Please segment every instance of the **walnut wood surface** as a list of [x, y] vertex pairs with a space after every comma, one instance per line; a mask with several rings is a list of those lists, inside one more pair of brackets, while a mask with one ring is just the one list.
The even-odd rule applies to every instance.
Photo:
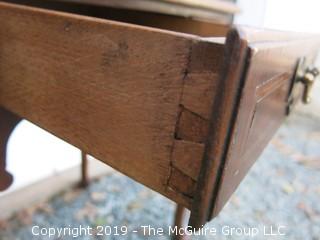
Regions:
[[[100, 19], [45, 10], [4, 3], [0, 3], [0, 19], [1, 23], [0, 34], [0, 104], [11, 111], [45, 129], [138, 181], [163, 194], [186, 207], [191, 207], [196, 177], [194, 172], [180, 168], [179, 161], [173, 168], [172, 159], [176, 140], [183, 140], [180, 145], [193, 143], [195, 139], [176, 138], [177, 125], [187, 126], [207, 117], [211, 102], [218, 61], [221, 56], [223, 45], [199, 37], [115, 22]], [[185, 124], [179, 120], [182, 106], [190, 112], [195, 111], [195, 117]], [[184, 133], [190, 136], [197, 133], [193, 131], [188, 133], [188, 126]], [[192, 78], [192, 83], [185, 84], [188, 89], [184, 92], [185, 82]], [[195, 106], [202, 105], [202, 110], [198, 112]], [[200, 162], [202, 154], [198, 154], [196, 161]], [[193, 90], [198, 93], [188, 97]], [[203, 148], [199, 142], [199, 148], [199, 152]], [[200, 102], [191, 104], [191, 100]]]
[[[174, 223], [174, 227], [176, 227], [179, 229], [184, 229], [188, 227], [188, 220], [190, 215], [190, 211], [182, 206], [177, 204], [176, 209]], [[176, 234], [178, 235], [173, 235], [171, 239], [174, 240], [191, 240], [191, 236], [189, 235], [183, 234], [185, 235]]]
[[[237, 115], [230, 141], [231, 145], [230, 144], [224, 166], [224, 170], [221, 177], [213, 214], [215, 215], [220, 211], [253, 164], [257, 159], [285, 118], [287, 113], [289, 91], [292, 81], [298, 59], [305, 56], [310, 67], [313, 63], [320, 49], [320, 37], [303, 34], [299, 36], [292, 35], [286, 38], [271, 33], [269, 35], [274, 36], [274, 40], [270, 40], [266, 43], [263, 36], [250, 43], [249, 37], [249, 50], [247, 70], [241, 93], [237, 110]], [[302, 90], [302, 84], [298, 83], [301, 90]]]
[[205, 148], [205, 152], [199, 177], [191, 215], [190, 224], [194, 227], [200, 227], [219, 213], [252, 165], [257, 159], [286, 116], [287, 112], [289, 91], [291, 87], [294, 71], [299, 58], [306, 57], [311, 66], [320, 48], [320, 37], [303, 34], [295, 34], [279, 32], [263, 31], [264, 30], [238, 28], [230, 32], [227, 38], [224, 64], [222, 68], [220, 81], [217, 86], [218, 90], [215, 95], [215, 103], [211, 117], [208, 137]]
[[[311, 64], [320, 45], [320, 38], [303, 34], [291, 34], [250, 29], [235, 28], [228, 33], [226, 44], [222, 38], [204, 38], [199, 36], [210, 36], [209, 25], [199, 31], [187, 20], [185, 26], [182, 19], [172, 22], [174, 31], [181, 27], [181, 32], [168, 31], [171, 22], [166, 18], [153, 25], [162, 29], [150, 28], [91, 17], [28, 7], [0, 2], [0, 105], [63, 139], [141, 183], [149, 187], [191, 210], [190, 224], [198, 229], [220, 211], [268, 142], [285, 117], [288, 95], [297, 59], [305, 56]], [[219, 31], [227, 27], [212, 28]], [[211, 36], [221, 36], [220, 32]], [[193, 32], [199, 35], [184, 34]], [[190, 26], [195, 28], [188, 32]]]

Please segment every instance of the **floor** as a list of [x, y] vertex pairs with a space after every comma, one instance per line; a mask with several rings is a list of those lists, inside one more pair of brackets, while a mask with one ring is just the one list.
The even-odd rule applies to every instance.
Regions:
[[[205, 226], [217, 230], [215, 235], [192, 236], [192, 239], [267, 239], [320, 240], [320, 117], [312, 114], [299, 112], [286, 121], [238, 189], [220, 215]], [[17, 213], [9, 219], [0, 220], [0, 240], [58, 239], [86, 239], [169, 239], [169, 235], [166, 230], [173, 220], [174, 204], [169, 200], [116, 172], [112, 172], [107, 175], [95, 181], [85, 190], [75, 188], [67, 189], [46, 202], [25, 209]], [[56, 235], [49, 237], [45, 230], [51, 228], [67, 228], [72, 229], [80, 225], [84, 227], [109, 226], [118, 227], [118, 232], [123, 233], [127, 230], [130, 234], [108, 237], [97, 236], [100, 229], [93, 232], [93, 236], [86, 235], [76, 236], [80, 233], [74, 230], [62, 236]], [[151, 235], [142, 231], [142, 225], [148, 225], [165, 229], [164, 235]], [[264, 236], [263, 231], [264, 227], [270, 235], [271, 226], [273, 232], [279, 228], [286, 236]], [[43, 236], [36, 236], [32, 234], [32, 228], [37, 233], [43, 228]], [[121, 225], [126, 227], [121, 229]], [[112, 228], [113, 232], [117, 228]]]

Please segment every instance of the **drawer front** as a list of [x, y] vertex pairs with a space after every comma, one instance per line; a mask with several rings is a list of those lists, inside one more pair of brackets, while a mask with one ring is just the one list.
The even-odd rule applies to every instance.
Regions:
[[[320, 48], [320, 37], [261, 31], [250, 29], [239, 29], [230, 33], [226, 44], [227, 52], [219, 86], [222, 93], [216, 96], [212, 116], [211, 135], [207, 144], [198, 186], [199, 191], [194, 202], [193, 215], [190, 223], [194, 226], [200, 226], [218, 214], [259, 156], [287, 115], [289, 94], [298, 60], [304, 57], [311, 66], [314, 61]], [[302, 83], [297, 83], [295, 90], [298, 94], [293, 96], [301, 99]]]
[[[231, 139], [231, 144], [224, 167], [224, 171], [221, 177], [220, 187], [217, 196], [214, 214], [218, 213], [247, 172], [251, 166], [259, 156], [287, 115], [288, 107], [288, 97], [298, 60], [305, 56], [310, 62], [314, 61], [320, 46], [320, 41], [306, 41], [286, 42], [280, 45], [270, 46], [260, 43], [254, 43], [249, 45], [252, 56], [250, 56], [250, 64], [248, 68], [235, 124]], [[302, 84], [299, 84], [300, 89], [303, 90]]]

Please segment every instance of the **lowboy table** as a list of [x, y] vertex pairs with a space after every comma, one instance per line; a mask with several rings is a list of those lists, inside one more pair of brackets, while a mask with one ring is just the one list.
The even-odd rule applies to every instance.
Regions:
[[189, 226], [199, 228], [219, 213], [284, 119], [289, 115], [296, 102], [310, 100], [310, 89], [318, 73], [314, 63], [320, 48], [320, 36], [272, 31], [231, 26], [156, 13], [136, 12], [106, 8], [102, 11], [96, 8], [45, 1], [23, 1], [28, 6], [1, 1], [0, 6], [0, 174], [0, 189], [3, 190], [10, 185], [13, 177], [5, 170], [6, 144], [11, 132], [21, 119], [26, 119], [79, 148], [121, 172], [179, 204], [176, 223], [181, 226], [185, 208], [191, 211]]

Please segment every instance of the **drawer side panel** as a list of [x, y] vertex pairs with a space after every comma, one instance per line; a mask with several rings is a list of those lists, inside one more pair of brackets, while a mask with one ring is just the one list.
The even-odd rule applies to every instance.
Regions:
[[167, 180], [170, 173], [171, 156], [176, 122], [182, 92], [183, 80], [189, 60], [190, 47], [197, 38], [93, 18], [26, 7], [10, 4], [0, 3], [0, 104], [9, 110], [30, 121], [90, 154], [127, 175], [178, 202], [186, 206], [190, 206], [190, 199], [167, 189]]

